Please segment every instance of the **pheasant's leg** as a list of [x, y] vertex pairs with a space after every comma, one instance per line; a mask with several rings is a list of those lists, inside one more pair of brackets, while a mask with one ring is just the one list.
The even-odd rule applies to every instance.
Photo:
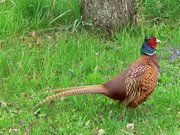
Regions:
[[119, 116], [120, 116], [120, 119], [124, 119], [126, 116], [127, 107], [123, 105], [122, 109], [123, 107], [123, 109]]
[[127, 108], [127, 114], [126, 112], [127, 117], [127, 121], [130, 123], [133, 122], [134, 117], [136, 112], [136, 109], [135, 108], [131, 109], [133, 108]]
[[121, 114], [120, 113], [120, 118], [123, 119], [128, 122], [132, 122], [132, 121], [134, 117], [135, 112], [135, 108], [129, 108], [125, 105], [123, 105], [123, 110]]

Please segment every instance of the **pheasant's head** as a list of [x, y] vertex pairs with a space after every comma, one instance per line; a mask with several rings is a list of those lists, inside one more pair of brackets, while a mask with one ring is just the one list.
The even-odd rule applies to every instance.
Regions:
[[156, 51], [155, 49], [157, 45], [157, 43], [158, 43], [162, 42], [159, 40], [154, 36], [149, 38], [147, 37], [146, 36], [143, 44], [141, 48], [141, 53], [149, 55], [153, 55]]

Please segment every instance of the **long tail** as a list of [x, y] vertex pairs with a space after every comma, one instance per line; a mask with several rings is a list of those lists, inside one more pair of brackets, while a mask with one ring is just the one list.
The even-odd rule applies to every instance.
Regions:
[[63, 88], [59, 88], [52, 90], [48, 91], [51, 92], [59, 92], [71, 90], [79, 89], [83, 88], [96, 87], [101, 85], [91, 85], [89, 86], [79, 86], [73, 87]]
[[106, 94], [107, 90], [103, 85], [94, 85], [90, 86], [82, 86], [69, 88], [65, 88], [53, 90], [50, 92], [60, 92], [51, 96], [49, 96], [38, 103], [36, 106], [38, 106], [50, 100], [51, 100], [62, 97], [74, 95], [85, 94]]

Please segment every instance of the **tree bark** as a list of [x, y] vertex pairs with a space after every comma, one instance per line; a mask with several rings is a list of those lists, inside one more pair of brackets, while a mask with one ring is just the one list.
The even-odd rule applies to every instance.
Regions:
[[134, 7], [135, 0], [81, 0], [81, 10], [82, 20], [87, 23], [90, 23], [94, 26], [101, 29], [102, 30], [108, 32], [116, 31], [120, 29], [125, 25], [127, 25], [130, 23], [136, 22], [135, 21], [135, 5]]

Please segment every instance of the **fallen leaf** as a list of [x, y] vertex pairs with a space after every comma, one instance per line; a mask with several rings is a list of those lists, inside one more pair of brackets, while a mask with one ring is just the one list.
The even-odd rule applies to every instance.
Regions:
[[19, 130], [18, 128], [10, 128], [9, 131], [9, 133], [14, 133], [18, 134]]
[[25, 131], [24, 135], [30, 135], [30, 130], [31, 132], [32, 125], [28, 127], [25, 129]]
[[54, 40], [53, 39], [52, 36], [45, 34], [47, 39], [50, 41]]
[[96, 56], [97, 56], [101, 53], [98, 52], [96, 52]]
[[104, 129], [100, 129], [98, 132], [98, 135], [102, 135], [105, 134], [105, 130]]
[[2, 4], [6, 2], [6, 0], [0, 0], [0, 4]]
[[173, 108], [168, 108], [167, 111], [171, 111], [172, 109]]
[[6, 107], [7, 105], [7, 103], [3, 101], [0, 101], [0, 106], [2, 107]]
[[133, 130], [134, 128], [134, 123], [128, 123], [126, 126], [127, 129]]
[[93, 131], [93, 135], [104, 135], [105, 134], [105, 130], [103, 129], [96, 129]]
[[39, 45], [41, 43], [41, 39], [38, 37], [36, 40], [36, 44]]
[[38, 38], [38, 33], [34, 31], [30, 31], [32, 32], [29, 32], [30, 37], [37, 38]]
[[29, 48], [32, 48], [33, 46], [32, 42], [31, 44], [30, 42], [28, 45]]

